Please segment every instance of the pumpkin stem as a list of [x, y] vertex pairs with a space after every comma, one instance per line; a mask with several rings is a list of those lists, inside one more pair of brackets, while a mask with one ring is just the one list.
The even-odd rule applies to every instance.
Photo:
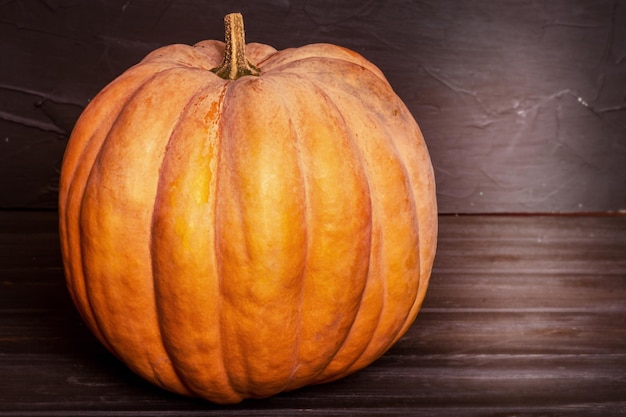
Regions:
[[225, 80], [235, 80], [244, 75], [251, 75], [256, 76], [260, 75], [260, 70], [248, 61], [245, 55], [245, 35], [244, 30], [243, 17], [241, 13], [231, 13], [226, 15], [224, 19], [225, 31], [225, 48], [224, 59], [221, 65], [210, 70]]

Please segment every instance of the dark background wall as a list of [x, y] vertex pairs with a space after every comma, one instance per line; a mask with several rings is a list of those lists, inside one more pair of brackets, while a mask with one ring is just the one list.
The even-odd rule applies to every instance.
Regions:
[[626, 1], [612, 0], [471, 1], [453, 0], [422, 1], [310, 0], [229, 1], [183, 0], [171, 1], [125, 0], [0, 0], [0, 208], [55, 209], [58, 178], [62, 154], [73, 125], [86, 104], [102, 87], [155, 48], [172, 43], [193, 43], [205, 39], [223, 39], [222, 19], [227, 12], [240, 11], [245, 15], [247, 40], [266, 43], [280, 49], [318, 42], [336, 43], [358, 51], [381, 68], [400, 97], [405, 101], [423, 130], [436, 171], [439, 205], [441, 213], [554, 212], [625, 211], [626, 203]]

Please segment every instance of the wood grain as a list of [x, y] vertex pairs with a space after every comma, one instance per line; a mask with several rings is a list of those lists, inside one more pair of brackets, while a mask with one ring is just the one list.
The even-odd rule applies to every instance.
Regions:
[[334, 383], [306, 388], [267, 399], [225, 407], [169, 394], [140, 380], [97, 343], [82, 323], [65, 290], [59, 252], [55, 212], [4, 212], [0, 214], [0, 416], [56, 415], [61, 416], [174, 416], [218, 415], [257, 416], [331, 415], [344, 416], [622, 416], [626, 410], [626, 216], [440, 216], [439, 248], [430, 288], [423, 308], [409, 332], [388, 353], [365, 370]]

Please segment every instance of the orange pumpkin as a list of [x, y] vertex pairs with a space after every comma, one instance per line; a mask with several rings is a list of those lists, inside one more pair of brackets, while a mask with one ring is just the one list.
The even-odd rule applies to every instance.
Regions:
[[437, 220], [432, 166], [420, 130], [404, 104], [395, 94], [379, 69], [356, 53], [338, 46], [317, 44], [281, 51], [259, 44], [245, 44], [241, 14], [226, 16], [226, 43], [205, 40], [193, 46], [171, 45], [154, 51], [107, 86], [90, 102], [74, 128], [64, 156], [60, 185], [60, 232], [68, 289], [83, 319], [101, 342], [136, 373], [167, 390], [220, 403], [233, 403], [249, 397], [264, 397], [307, 385], [335, 380], [363, 368], [382, 355], [411, 325], [424, 298], [435, 252]]

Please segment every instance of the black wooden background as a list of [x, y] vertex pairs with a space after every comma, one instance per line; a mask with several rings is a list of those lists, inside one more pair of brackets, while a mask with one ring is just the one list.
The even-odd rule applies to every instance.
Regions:
[[80, 111], [102, 87], [155, 48], [168, 44], [223, 38], [222, 18], [227, 12], [240, 11], [245, 15], [248, 41], [267, 43], [279, 49], [318, 42], [336, 43], [358, 51], [381, 68], [421, 125], [435, 166], [440, 213], [563, 212], [626, 211], [626, 0], [509, 0], [503, 1], [427, 0], [321, 0], [217, 1], [195, 0], [0, 0], [0, 208], [55, 209], [60, 162], [67, 140]]

